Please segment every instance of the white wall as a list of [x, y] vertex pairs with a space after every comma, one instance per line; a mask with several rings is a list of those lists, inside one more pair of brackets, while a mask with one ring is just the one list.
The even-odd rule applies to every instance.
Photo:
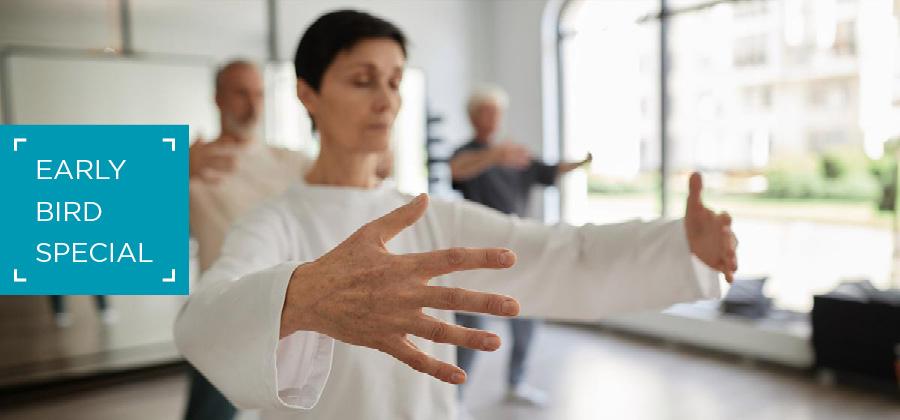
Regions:
[[[266, 52], [265, 1], [247, 0], [187, 1], [163, 0], [131, 0], [132, 45], [137, 52], [200, 55], [222, 60], [234, 56], [263, 59]], [[119, 2], [114, 0], [3, 0], [0, 4], [0, 45], [16, 45], [97, 50], [120, 47]]]
[[[170, 55], [186, 55], [208, 59], [212, 73], [213, 63], [237, 56], [260, 60], [265, 57], [265, 2], [249, 0], [192, 1], [131, 0], [132, 46], [135, 52]], [[95, 52], [99, 53], [109, 48], [121, 49], [120, 9], [118, 0], [3, 0], [0, 4], [0, 48], [8, 46], [51, 48]], [[210, 112], [213, 112], [211, 86], [203, 85], [197, 90], [208, 93]], [[214, 135], [215, 131], [204, 129], [205, 136]], [[206, 60], [191, 60], [190, 63], [202, 63]], [[91, 109], [82, 110], [90, 115]]]
[[543, 106], [542, 83], [542, 37], [541, 26], [546, 0], [494, 0], [489, 3], [491, 7], [493, 35], [492, 58], [492, 81], [504, 87], [510, 95], [510, 104], [506, 120], [506, 132], [517, 141], [527, 145], [534, 153], [540, 153], [543, 148]]
[[117, 12], [107, 0], [85, 0], [76, 2], [63, 0], [4, 0], [0, 5], [0, 45], [22, 45], [46, 47], [101, 49], [105, 47], [114, 47], [118, 45], [119, 31], [115, 19]]
[[[452, 143], [463, 141], [470, 133], [464, 106], [468, 91], [478, 82], [494, 79], [493, 70], [497, 57], [493, 57], [493, 38], [499, 30], [491, 18], [495, 7], [514, 10], [513, 2], [505, 2], [501, 7], [490, 1], [446, 0], [366, 0], [344, 1], [320, 0], [279, 0], [278, 5], [278, 30], [279, 56], [285, 60], [291, 60], [301, 33], [315, 18], [327, 11], [345, 7], [365, 10], [394, 22], [406, 32], [410, 40], [410, 64], [426, 72], [429, 100], [433, 110], [446, 116], [440, 135]], [[173, 0], [131, 0], [131, 9], [134, 51], [141, 52], [208, 56], [218, 61], [240, 56], [263, 61], [267, 57], [266, 2], [262, 0], [177, 1]], [[118, 1], [112, 0], [4, 0], [0, 4], [0, 45], [20, 45], [98, 50], [119, 47]], [[543, 1], [523, 1], [524, 8], [530, 10]], [[503, 22], [512, 23], [518, 17], [505, 17]], [[515, 52], [501, 55], [516, 60]], [[505, 73], [516, 73], [513, 68], [504, 68]]]
[[[558, 158], [558, 132], [555, 118], [557, 94], [555, 87], [556, 82], [554, 69], [555, 61], [551, 50], [546, 51], [552, 55], [545, 57], [545, 42], [555, 45], [555, 31], [556, 23], [552, 18], [563, 2], [559, 0], [493, 0], [489, 2], [492, 32], [490, 52], [491, 60], [489, 77], [491, 81], [504, 87], [510, 95], [510, 105], [506, 119], [505, 131], [514, 140], [525, 145], [535, 154], [553, 161]], [[545, 189], [544, 194], [534, 194], [530, 203], [531, 215], [549, 222], [559, 221], [559, 196], [556, 189]], [[550, 15], [549, 27], [545, 29], [545, 13]]]
[[266, 0], [217, 0], [213, 1], [155, 0], [131, 0], [131, 8], [133, 39], [133, 46], [136, 51], [147, 52], [213, 56], [218, 62], [238, 57], [261, 61], [267, 58]]
[[[541, 153], [543, 132], [541, 49], [541, 19], [548, 0], [497, 0], [481, 1], [459, 0], [280, 0], [278, 4], [278, 42], [281, 59], [291, 60], [300, 34], [316, 17], [330, 10], [347, 7], [365, 10], [394, 22], [406, 32], [410, 40], [410, 65], [423, 69], [427, 77], [429, 101], [434, 111], [446, 115], [441, 134], [452, 143], [463, 141], [471, 134], [464, 107], [467, 94], [473, 86], [488, 81], [500, 84], [509, 91], [511, 99], [506, 128], [511, 137], [527, 145], [536, 153]], [[218, 61], [236, 57], [264, 60], [267, 56], [265, 0], [178, 1], [174, 0], [131, 0], [133, 48], [139, 52], [209, 56]], [[119, 47], [118, 2], [109, 0], [4, 0], [0, 5], [0, 45], [20, 45], [100, 50], [107, 47]]]

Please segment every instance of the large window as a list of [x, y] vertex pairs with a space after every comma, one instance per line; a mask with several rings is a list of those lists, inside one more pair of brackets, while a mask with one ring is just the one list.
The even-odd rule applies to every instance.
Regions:
[[[570, 1], [561, 20], [561, 51], [564, 153], [591, 150], [597, 159], [582, 183], [570, 180], [563, 191], [565, 215], [570, 222], [603, 221], [660, 216], [664, 195], [668, 216], [682, 215], [688, 174], [697, 169], [705, 174], [708, 203], [733, 214], [739, 239], [740, 277], [768, 276], [767, 292], [782, 308], [809, 310], [813, 294], [826, 292], [843, 280], [864, 278], [883, 288], [891, 284], [893, 253], [894, 141], [900, 134], [900, 112], [897, 21], [892, 0], [822, 0], [668, 1], [671, 8], [665, 20], [665, 66], [660, 66], [660, 1]], [[659, 182], [663, 158], [668, 166], [666, 183]], [[664, 97], [669, 111], [660, 118], [660, 101]], [[662, 95], [661, 67], [666, 88]], [[665, 131], [665, 154], [661, 152]]]
[[660, 182], [658, 24], [654, 21], [638, 22], [642, 17], [653, 13], [657, 6], [657, 0], [570, 1], [561, 21], [562, 40], [559, 47], [561, 61], [562, 95], [563, 156], [570, 160], [581, 159], [587, 151], [593, 154], [594, 160], [588, 175], [576, 172], [563, 179], [563, 219], [571, 223], [623, 221], [637, 217], [654, 218], [660, 214], [659, 190]]

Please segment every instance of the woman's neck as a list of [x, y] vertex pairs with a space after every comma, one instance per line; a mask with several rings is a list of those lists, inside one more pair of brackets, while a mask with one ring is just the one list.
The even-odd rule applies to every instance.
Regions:
[[313, 185], [326, 185], [350, 187], [369, 189], [376, 187], [380, 182], [376, 172], [378, 157], [378, 153], [349, 153], [338, 151], [332, 151], [324, 147], [320, 151], [319, 155], [310, 171], [305, 176], [306, 182]]

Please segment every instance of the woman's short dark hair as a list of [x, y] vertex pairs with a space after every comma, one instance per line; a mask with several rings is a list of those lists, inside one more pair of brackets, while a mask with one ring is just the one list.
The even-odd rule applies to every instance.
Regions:
[[322, 15], [305, 31], [300, 40], [295, 54], [294, 63], [297, 78], [303, 80], [316, 91], [320, 90], [322, 78], [326, 70], [334, 60], [335, 56], [342, 51], [353, 48], [357, 43], [363, 40], [377, 38], [386, 38], [396, 41], [406, 56], [406, 38], [402, 31], [392, 23], [369, 14], [354, 10], [338, 10]]

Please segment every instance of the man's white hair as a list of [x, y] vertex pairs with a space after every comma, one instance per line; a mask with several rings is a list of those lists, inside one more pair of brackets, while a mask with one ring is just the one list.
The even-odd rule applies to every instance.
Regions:
[[508, 95], [504, 89], [498, 85], [486, 84], [478, 87], [470, 95], [467, 106], [468, 113], [471, 115], [478, 107], [484, 104], [494, 104], [498, 106], [503, 110], [507, 108], [509, 101]]

